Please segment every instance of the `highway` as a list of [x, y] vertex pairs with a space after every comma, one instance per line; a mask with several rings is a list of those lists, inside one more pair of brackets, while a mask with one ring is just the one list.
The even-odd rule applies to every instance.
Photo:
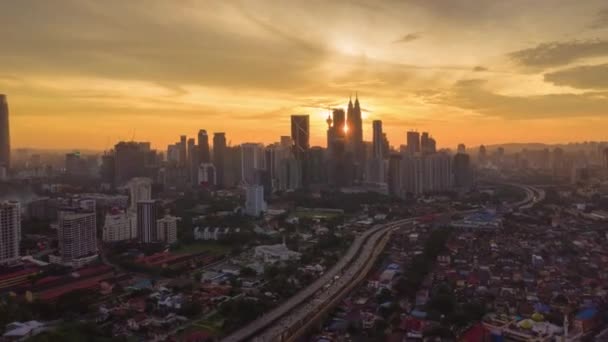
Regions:
[[[408, 218], [381, 225], [374, 227], [355, 238], [346, 254], [328, 271], [310, 285], [271, 311], [230, 335], [222, 340], [226, 342], [251, 341], [261, 342], [272, 341], [292, 341], [305, 332], [312, 322], [334, 305], [358, 283], [369, 271], [377, 258], [382, 252], [391, 232], [404, 226], [415, 222], [418, 218]], [[508, 184], [523, 189], [526, 193], [526, 199], [512, 204], [513, 208], [529, 208], [544, 198], [544, 191], [528, 186], [517, 184]]]

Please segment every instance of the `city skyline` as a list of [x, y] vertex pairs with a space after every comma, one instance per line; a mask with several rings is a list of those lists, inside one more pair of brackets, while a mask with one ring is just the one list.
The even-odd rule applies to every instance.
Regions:
[[268, 3], [210, 2], [205, 4], [154, 2], [117, 6], [107, 3], [65, 1], [53, 4], [25, 1], [5, 5], [0, 18], [9, 30], [3, 35], [3, 53], [0, 57], [0, 92], [7, 95], [11, 116], [11, 147], [84, 148], [103, 150], [122, 140], [150, 141], [156, 149], [172, 143], [175, 135], [195, 136], [200, 126], [211, 132], [225, 132], [232, 144], [252, 141], [270, 143], [289, 132], [291, 114], [310, 114], [310, 144], [325, 146], [326, 117], [335, 106], [346, 109], [349, 96], [359, 92], [365, 141], [371, 141], [373, 120], [382, 120], [389, 140], [394, 146], [404, 143], [407, 130], [430, 131], [441, 138], [438, 147], [519, 142], [562, 143], [589, 140], [603, 140], [608, 122], [605, 78], [608, 53], [606, 10], [601, 1], [579, 3], [564, 1], [556, 9], [552, 1], [495, 3], [460, 1], [443, 6], [420, 1], [370, 3], [344, 0], [330, 3], [320, 2], [282, 4]]

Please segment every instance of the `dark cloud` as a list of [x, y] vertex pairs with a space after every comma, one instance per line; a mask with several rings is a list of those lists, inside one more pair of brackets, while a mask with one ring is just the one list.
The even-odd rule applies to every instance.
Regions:
[[605, 8], [598, 11], [594, 20], [590, 26], [591, 28], [598, 29], [608, 28], [608, 8]]
[[392, 42], [395, 43], [407, 43], [416, 40], [420, 39], [422, 37], [421, 33], [417, 32], [413, 32], [415, 33], [409, 33], [404, 35], [398, 39]]
[[589, 92], [581, 94], [555, 94], [524, 96], [509, 96], [494, 93], [485, 89], [485, 80], [473, 79], [475, 80], [464, 80], [457, 83], [452, 90], [439, 97], [437, 101], [443, 104], [470, 110], [486, 116], [522, 120], [549, 118], [561, 119], [566, 118], [603, 117], [608, 113], [608, 92]]
[[565, 65], [578, 60], [591, 57], [603, 56], [608, 55], [608, 40], [594, 39], [596, 40], [577, 40], [566, 42], [555, 42], [543, 43], [535, 47], [517, 51], [507, 54], [510, 58], [519, 64], [526, 67], [541, 68], [560, 66]]
[[475, 66], [473, 69], [473, 71], [477, 72], [481, 72], [488, 71], [488, 68], [481, 66]]
[[559, 86], [570, 86], [575, 88], [588, 89], [604, 89], [608, 88], [608, 64], [602, 64], [600, 65], [589, 65], [570, 68], [550, 73], [544, 75], [544, 80]]

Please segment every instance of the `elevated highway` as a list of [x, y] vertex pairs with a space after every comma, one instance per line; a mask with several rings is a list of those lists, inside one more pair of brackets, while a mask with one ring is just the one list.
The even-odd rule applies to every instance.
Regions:
[[[271, 341], [294, 341], [299, 337], [303, 335], [342, 300], [355, 286], [365, 278], [384, 249], [392, 232], [409, 224], [413, 224], [418, 218], [408, 218], [377, 226], [356, 237], [346, 254], [326, 273], [310, 285], [271, 311], [230, 335], [221, 340], [227, 342], [250, 341], [262, 342]], [[519, 184], [508, 184], [523, 189], [526, 193], [526, 199], [512, 204], [513, 209], [530, 207], [544, 199], [544, 192], [533, 187]]]

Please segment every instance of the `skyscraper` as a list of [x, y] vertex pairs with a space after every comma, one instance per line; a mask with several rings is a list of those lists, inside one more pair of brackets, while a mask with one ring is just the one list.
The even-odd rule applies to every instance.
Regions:
[[454, 156], [453, 161], [454, 185], [456, 188], [463, 189], [467, 189], [471, 187], [473, 178], [471, 164], [469, 155], [463, 152], [459, 152]]
[[9, 118], [8, 104], [7, 102], [6, 95], [0, 94], [0, 168], [5, 167], [3, 168], [10, 169], [10, 141]]
[[189, 138], [187, 141], [187, 148], [188, 146], [187, 152], [188, 156], [187, 157], [187, 164], [188, 170], [189, 180], [192, 185], [197, 183], [198, 174], [199, 156], [198, 149], [194, 138]]
[[387, 179], [389, 193], [390, 195], [400, 197], [402, 188], [402, 175], [401, 166], [402, 158], [401, 154], [394, 153], [389, 156], [388, 173], [388, 181]]
[[264, 201], [264, 190], [262, 186], [258, 185], [251, 185], [246, 187], [246, 206], [245, 211], [247, 215], [254, 216], [259, 216], [262, 212], [266, 210], [266, 204]]
[[264, 165], [263, 161], [264, 159], [263, 150], [263, 146], [257, 143], [242, 143], [241, 146], [241, 181], [246, 184], [251, 185], [257, 184], [255, 176], [257, 169], [263, 169]]
[[373, 158], [384, 158], [384, 138], [382, 126], [382, 120], [374, 120], [372, 124], [373, 128], [373, 135], [372, 139], [373, 147]]
[[58, 236], [60, 251], [60, 263], [70, 265], [77, 267], [82, 262], [77, 259], [88, 259], [95, 256], [97, 251], [96, 236], [96, 216], [95, 212], [87, 212], [75, 211], [73, 212], [63, 212], [59, 214], [59, 223]]
[[116, 182], [119, 184], [123, 183], [135, 177], [141, 177], [146, 175], [146, 170], [145, 166], [146, 154], [149, 150], [149, 143], [135, 142], [120, 142], [115, 145], [115, 159], [114, 161]]
[[186, 166], [188, 162], [187, 161], [187, 137], [186, 135], [182, 135], [180, 136], [179, 149], [179, 162], [180, 166]]
[[291, 137], [293, 141], [293, 152], [295, 157], [299, 160], [303, 160], [309, 148], [309, 115], [291, 115]]
[[415, 131], [408, 131], [407, 134], [407, 150], [409, 154], [414, 154], [420, 152], [421, 152], [420, 143], [420, 133]]
[[215, 132], [213, 139], [213, 163], [215, 167], [216, 171], [216, 184], [220, 186], [225, 186], [225, 164], [226, 144], [226, 140], [225, 133], [221, 132]]
[[21, 226], [20, 207], [19, 202], [13, 201], [9, 201], [0, 203], [0, 264], [4, 264], [11, 263], [19, 259], [19, 248], [21, 237]]
[[207, 163], [211, 162], [210, 154], [209, 141], [208, 136], [206, 130], [202, 129], [198, 131], [198, 142], [199, 162], [202, 163]]
[[157, 241], [157, 226], [158, 206], [156, 201], [152, 200], [146, 200], [137, 202], [137, 234], [138, 240], [142, 243], [149, 243]]

